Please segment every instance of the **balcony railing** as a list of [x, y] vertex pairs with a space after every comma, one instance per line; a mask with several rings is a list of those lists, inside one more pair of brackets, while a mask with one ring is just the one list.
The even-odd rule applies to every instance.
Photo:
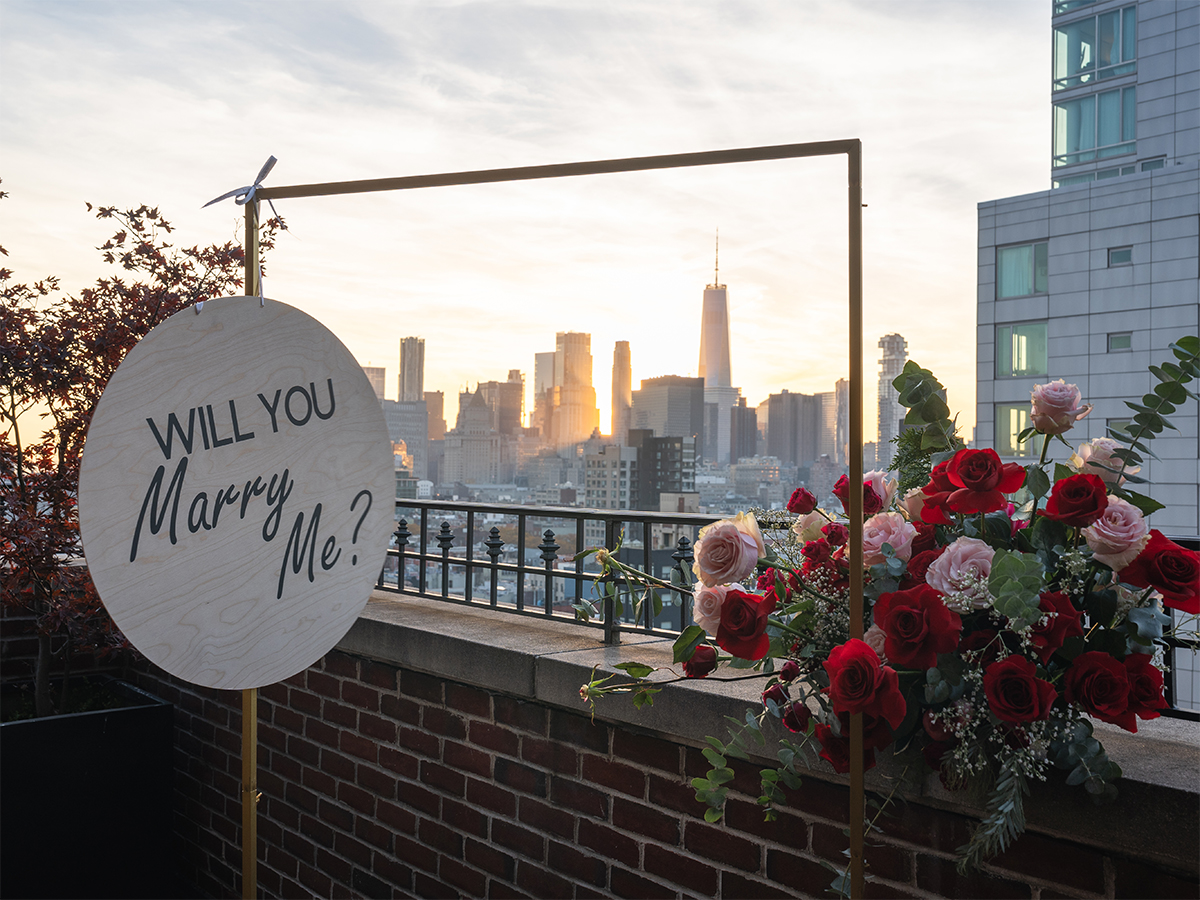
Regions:
[[[635, 617], [632, 603], [609, 593], [593, 556], [581, 558], [580, 553], [594, 547], [616, 548], [621, 541], [618, 559], [673, 584], [691, 583], [692, 548], [698, 529], [718, 519], [717, 515], [572, 508], [407, 499], [396, 501], [397, 529], [377, 586], [381, 590], [525, 616], [535, 616], [602, 631], [604, 643], [619, 644], [621, 633], [649, 634], [671, 639], [692, 623], [690, 593], [676, 589], [659, 591], [663, 608], [656, 610], [653, 602], [643, 602]], [[1166, 697], [1174, 706], [1179, 693], [1177, 663], [1188, 657], [1199, 662], [1197, 642], [1168, 638], [1164, 652], [1167, 666]], [[1174, 708], [1166, 714], [1200, 720], [1197, 710]], [[1175, 537], [1175, 541], [1190, 549], [1200, 549], [1197, 538]], [[1184, 666], [1182, 677], [1195, 679], [1191, 669]], [[772, 523], [764, 522], [764, 532], [769, 535]], [[785, 531], [787, 527], [782, 520], [775, 525]]]

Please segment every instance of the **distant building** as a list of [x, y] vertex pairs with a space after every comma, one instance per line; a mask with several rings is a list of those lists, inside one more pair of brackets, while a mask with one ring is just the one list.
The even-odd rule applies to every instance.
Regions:
[[890, 464], [896, 448], [892, 442], [904, 428], [903, 420], [907, 411], [898, 403], [899, 393], [891, 382], [902, 373], [907, 357], [907, 343], [901, 335], [893, 333], [881, 337], [877, 345], [882, 350], [878, 380], [877, 455], [877, 466], [884, 469]]
[[364, 366], [363, 370], [375, 392], [376, 397], [379, 401], [385, 399], [385, 389], [386, 369], [383, 367], [374, 367]]
[[630, 445], [637, 449], [638, 480], [637, 508], [647, 510], [659, 510], [661, 493], [690, 493], [696, 491], [696, 437], [656, 437], [651, 432], [640, 429], [630, 429]]
[[659, 437], [695, 437], [698, 446], [702, 445], [705, 432], [705, 388], [703, 379], [671, 375], [642, 379], [640, 389], [632, 391], [631, 418], [634, 429], [647, 430]]
[[428, 448], [428, 415], [424, 400], [415, 403], [385, 400], [380, 401], [390, 438], [395, 443], [403, 441], [412, 460], [412, 476], [418, 480], [428, 478], [427, 452]]
[[427, 390], [424, 395], [428, 417], [428, 437], [431, 441], [444, 439], [446, 431], [446, 423], [444, 415], [444, 394], [440, 391], [432, 392]]
[[398, 378], [398, 401], [403, 402], [419, 402], [424, 400], [423, 378], [424, 374], [424, 339], [417, 337], [404, 337], [400, 343], [400, 370]]
[[736, 406], [731, 409], [731, 435], [730, 458], [731, 464], [736, 463], [742, 459], [757, 456], [757, 442], [758, 438], [757, 417], [755, 409], [747, 406], [745, 397], [740, 397]]
[[614, 443], [623, 445], [627, 443], [629, 429], [631, 425], [632, 397], [632, 382], [630, 345], [628, 341], [617, 341], [614, 345], [611, 406], [612, 407], [611, 436]]
[[784, 466], [808, 467], [823, 454], [833, 456], [836, 445], [836, 396], [834, 392], [812, 395], [791, 392], [786, 389], [779, 393], [770, 395], [768, 399], [767, 455], [777, 457]]
[[719, 257], [714, 266], [714, 281], [705, 288], [703, 296], [698, 374], [704, 382], [704, 402], [713, 406], [705, 415], [705, 430], [698, 435], [703, 438], [698, 446], [702, 457], [721, 464], [729, 463], [731, 417], [730, 412], [740, 395], [740, 388], [732, 387], [729, 319], [727, 289], [719, 280]]
[[446, 434], [442, 477], [443, 483], [482, 484], [508, 483], [513, 477], [513, 467], [510, 460], [505, 459], [505, 440], [492, 426], [492, 412], [481, 391], [475, 391], [470, 402], [462, 411], [455, 429]]

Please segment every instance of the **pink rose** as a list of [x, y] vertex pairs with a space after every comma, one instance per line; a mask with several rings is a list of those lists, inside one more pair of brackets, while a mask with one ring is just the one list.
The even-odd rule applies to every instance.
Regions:
[[988, 607], [992, 601], [987, 586], [995, 550], [981, 540], [963, 537], [950, 544], [940, 556], [929, 565], [925, 578], [927, 584], [946, 596], [946, 605], [956, 611], [965, 612]]
[[1094, 523], [1082, 531], [1082, 535], [1093, 552], [1094, 559], [1117, 571], [1125, 568], [1139, 555], [1149, 540], [1149, 527], [1139, 509], [1121, 498], [1109, 496], [1105, 510]]
[[697, 577], [705, 585], [725, 584], [743, 579], [752, 573], [759, 559], [766, 555], [765, 545], [756, 521], [752, 515], [740, 513], [735, 518], [722, 520], [701, 529], [694, 547], [694, 558]]
[[1081, 393], [1076, 385], [1066, 383], [1060, 379], [1054, 382], [1042, 385], [1036, 385], [1031, 394], [1031, 423], [1038, 432], [1050, 435], [1063, 433], [1071, 429], [1076, 421], [1080, 420], [1090, 413], [1092, 406], [1082, 404]]
[[[1124, 445], [1110, 438], [1100, 437], [1080, 445], [1076, 453], [1069, 460], [1072, 466], [1082, 473], [1095, 474], [1109, 484], [1117, 482], [1117, 473], [1107, 469], [1120, 470], [1123, 462], [1120, 458], [1113, 457], [1113, 450], [1124, 449]], [[1140, 471], [1140, 466], [1130, 466], [1125, 469], [1126, 474], [1134, 475]], [[1091, 463], [1097, 463], [1108, 468], [1101, 468]], [[1124, 476], [1120, 480], [1124, 482]]]
[[864, 564], [870, 566], [885, 562], [882, 550], [883, 543], [891, 545], [897, 558], [908, 562], [912, 554], [912, 542], [918, 530], [898, 513], [891, 512], [876, 514], [865, 522], [863, 528], [863, 542]]
[[921, 521], [921, 511], [925, 504], [925, 500], [926, 496], [922, 488], [913, 488], [905, 494], [903, 498], [897, 502], [897, 507], [906, 514], [910, 521]]
[[881, 500], [883, 510], [887, 509], [891, 504], [897, 489], [897, 481], [893, 478], [889, 478], [887, 471], [873, 470], [864, 474], [864, 484], [869, 484]]
[[886, 664], [887, 660], [884, 651], [886, 635], [883, 629], [878, 624], [873, 624], [866, 631], [863, 638], [864, 642], [874, 650], [880, 658], [882, 664]]
[[822, 538], [822, 527], [826, 524], [827, 520], [820, 512], [814, 511], [797, 520], [792, 527], [792, 531], [796, 534], [801, 543], [805, 543]]
[[723, 605], [727, 592], [731, 590], [745, 591], [739, 583], [730, 585], [702, 586], [696, 591], [693, 600], [693, 621], [705, 630], [711, 637], [715, 637], [720, 624]]

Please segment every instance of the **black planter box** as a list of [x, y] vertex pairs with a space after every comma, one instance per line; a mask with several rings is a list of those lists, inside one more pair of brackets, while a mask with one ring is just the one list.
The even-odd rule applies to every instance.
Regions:
[[111, 689], [129, 700], [128, 707], [64, 715], [0, 724], [0, 846], [4, 855], [0, 871], [0, 893], [3, 897], [96, 898], [168, 897], [175, 894], [172, 855], [173, 706], [129, 684], [113, 680]]

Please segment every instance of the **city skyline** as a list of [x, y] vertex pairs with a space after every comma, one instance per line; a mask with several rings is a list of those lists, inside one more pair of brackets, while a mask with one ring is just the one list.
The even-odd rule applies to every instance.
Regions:
[[[21, 2], [6, 2], [0, 52], [4, 60], [3, 133], [7, 265], [25, 282], [56, 274], [73, 293], [110, 274], [94, 250], [109, 234], [83, 204], [160, 207], [182, 245], [241, 242], [241, 210], [230, 201], [202, 210], [205, 201], [251, 180], [269, 154], [280, 160], [266, 183], [278, 185], [858, 137], [864, 145], [865, 337], [896, 331], [908, 336], [911, 357], [941, 376], [968, 432], [974, 408], [975, 211], [978, 200], [1044, 188], [1048, 3], [852, 2], [757, 5], [734, 16], [720, 4], [596, 6], [561, 3], [466, 6], [458, 4]], [[264, 292], [329, 324], [363, 365], [392, 365], [397, 336], [419, 334], [427, 340], [427, 388], [452, 397], [470, 380], [525, 368], [547, 330], [587, 331], [601, 360], [617, 340], [631, 341], [632, 378], [696, 374], [699, 292], [711, 274], [713, 229], [722, 230], [722, 277], [730, 283], [732, 366], [750, 403], [784, 386], [811, 393], [845, 373], [844, 168], [839, 161], [803, 160], [517, 184], [275, 202], [290, 227], [267, 257]], [[875, 383], [867, 370], [863, 407], [871, 410]], [[978, 65], [979, 58], [1005, 58], [1003, 71]]]

